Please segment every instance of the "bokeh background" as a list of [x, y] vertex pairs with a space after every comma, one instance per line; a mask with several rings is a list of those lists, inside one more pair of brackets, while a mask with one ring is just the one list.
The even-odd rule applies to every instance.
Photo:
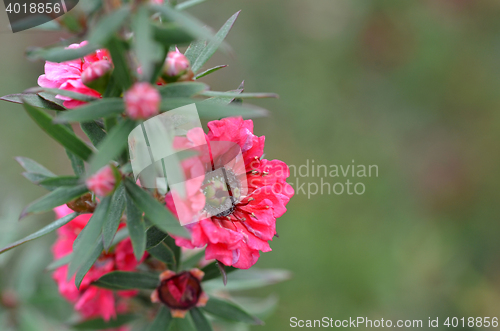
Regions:
[[[289, 330], [289, 318], [318, 319], [326, 316], [338, 319], [361, 316], [376, 319], [418, 319], [479, 316], [500, 317], [500, 2], [496, 0], [368, 0], [211, 0], [189, 11], [217, 30], [238, 9], [242, 12], [228, 39], [234, 50], [234, 57], [218, 53], [207, 65], [229, 64], [226, 68], [203, 79], [215, 90], [234, 90], [244, 79], [246, 92], [266, 91], [279, 93], [280, 100], [258, 100], [253, 103], [271, 109], [271, 117], [255, 121], [255, 133], [266, 136], [266, 157], [280, 159], [297, 166], [310, 162], [327, 165], [378, 165], [378, 178], [323, 178], [330, 183], [350, 181], [364, 183], [366, 191], [363, 195], [331, 194], [308, 196], [300, 192], [290, 202], [287, 214], [277, 221], [280, 238], [272, 243], [273, 252], [263, 254], [256, 267], [286, 268], [293, 272], [292, 280], [251, 293], [264, 296], [272, 292], [279, 296], [279, 306], [264, 326], [252, 330]], [[37, 127], [17, 104], [0, 103], [0, 205], [1, 211], [0, 244], [5, 244], [50, 222], [54, 215], [47, 214], [16, 221], [22, 206], [43, 194], [45, 190], [34, 186], [21, 176], [22, 170], [13, 157], [21, 155], [37, 160], [58, 174], [71, 174], [71, 168], [64, 151]], [[10, 317], [5, 312], [14, 295], [20, 303], [19, 330], [50, 330], [54, 320], [64, 319], [72, 310], [58, 295], [49, 273], [42, 271], [51, 260], [49, 248], [55, 237], [47, 237], [0, 257], [0, 289], [3, 300], [0, 321]], [[43, 63], [29, 63], [22, 55], [29, 45], [44, 46], [62, 37], [58, 34], [29, 31], [15, 34], [9, 33], [5, 13], [0, 13], [0, 95], [16, 93], [36, 84], [36, 79], [43, 71]], [[320, 177], [299, 178], [301, 183], [320, 183]]]

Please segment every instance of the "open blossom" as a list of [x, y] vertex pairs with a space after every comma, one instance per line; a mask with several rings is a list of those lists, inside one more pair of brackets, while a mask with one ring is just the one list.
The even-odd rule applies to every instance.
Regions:
[[106, 89], [113, 69], [113, 65], [111, 61], [107, 60], [99, 60], [101, 61], [94, 62], [83, 71], [81, 77], [82, 83], [91, 88], [99, 92], [104, 92]]
[[159, 113], [159, 108], [161, 100], [160, 93], [151, 84], [144, 82], [140, 82], [135, 84], [125, 93], [124, 97], [127, 115], [133, 119], [147, 119], [156, 115]]
[[116, 178], [112, 168], [108, 165], [99, 170], [98, 172], [91, 176], [86, 180], [86, 184], [89, 190], [93, 192], [97, 195], [102, 197], [106, 196], [111, 193], [114, 189], [116, 185]]
[[[97, 91], [87, 86], [83, 83], [81, 78], [82, 74], [89, 66], [98, 61], [111, 59], [109, 52], [106, 50], [102, 49], [81, 58], [60, 63], [56, 63], [47, 61], [45, 64], [45, 73], [38, 78], [38, 83], [41, 87], [52, 88], [56, 88], [76, 92], [96, 97], [101, 97], [101, 94]], [[67, 108], [74, 108], [86, 103], [78, 100], [74, 100], [68, 97], [57, 95], [56, 97], [64, 101], [63, 105]], [[72, 44], [66, 48], [78, 48], [86, 45], [88, 41], [84, 41], [79, 44]]]
[[184, 318], [186, 314], [191, 308], [204, 306], [208, 300], [208, 297], [202, 289], [201, 284], [204, 274], [201, 270], [194, 268], [189, 271], [185, 271], [178, 273], [168, 270], [163, 272], [160, 276], [160, 284], [156, 290], [152, 293], [151, 298], [152, 302], [157, 303], [162, 303], [171, 309], [172, 316], [178, 318]]
[[[285, 181], [289, 174], [288, 166], [283, 161], [262, 159], [265, 138], [253, 135], [253, 121], [239, 118], [227, 118], [208, 123], [209, 131], [205, 137], [210, 147], [210, 157], [212, 163], [227, 156], [223, 151], [217, 151], [217, 146], [225, 146], [213, 142], [231, 142], [237, 144], [241, 150], [244, 170], [225, 167], [223, 181], [231, 182], [218, 186], [221, 176], [207, 179], [212, 182], [209, 191], [205, 190], [205, 199], [198, 193], [203, 190], [203, 179], [197, 185], [195, 181], [190, 181], [186, 188], [187, 196], [183, 203], [174, 202], [176, 192], [169, 192], [166, 197], [167, 207], [177, 214], [199, 210], [200, 206], [210, 210], [212, 216], [185, 226], [191, 233], [191, 239], [176, 238], [176, 244], [183, 247], [192, 248], [206, 246], [205, 258], [218, 260], [225, 265], [243, 269], [247, 269], [254, 265], [260, 256], [260, 251], [265, 252], [271, 251], [269, 243], [276, 234], [276, 220], [286, 212], [286, 205], [294, 193], [293, 188]], [[180, 144], [198, 146], [200, 135], [199, 129], [192, 129], [187, 134], [187, 138], [180, 138]], [[182, 161], [182, 166], [185, 171], [191, 171], [198, 166]], [[242, 181], [241, 174], [245, 177], [246, 189], [235, 182]], [[228, 198], [226, 192], [229, 185], [233, 194]], [[224, 204], [224, 208], [217, 212], [217, 204]]]
[[[59, 291], [64, 298], [74, 304], [75, 309], [86, 319], [101, 317], [106, 321], [116, 317], [116, 313], [123, 313], [127, 311], [127, 298], [137, 295], [137, 291], [119, 291], [116, 295], [110, 290], [92, 286], [91, 283], [107, 273], [117, 270], [127, 271], [131, 271], [135, 270], [138, 264], [134, 256], [131, 240], [127, 238], [116, 245], [114, 251], [107, 253], [102, 253], [98, 260], [91, 268], [84, 278], [78, 290], [75, 284], [75, 277], [69, 280], [67, 278], [68, 268], [67, 264], [54, 270], [53, 277], [57, 284]], [[52, 249], [53, 253], [55, 259], [59, 259], [71, 253], [73, 244], [78, 235], [91, 218], [92, 214], [83, 214], [78, 216], [67, 224], [57, 230], [57, 239]], [[74, 212], [64, 204], [54, 209], [57, 217], [60, 218]]]

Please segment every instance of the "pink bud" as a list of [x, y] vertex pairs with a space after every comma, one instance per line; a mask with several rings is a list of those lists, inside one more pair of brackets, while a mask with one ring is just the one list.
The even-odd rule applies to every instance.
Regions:
[[126, 108], [126, 112], [129, 117], [133, 119], [147, 119], [159, 113], [159, 107], [161, 100], [160, 93], [151, 84], [144, 82], [135, 83], [125, 94], [124, 97]]
[[91, 176], [86, 180], [86, 184], [90, 191], [94, 192], [97, 195], [102, 197], [106, 196], [111, 193], [114, 189], [116, 184], [116, 179], [115, 174], [112, 168], [108, 165], [99, 170], [97, 173]]
[[111, 72], [113, 68], [113, 64], [107, 60], [101, 60], [93, 63], [89, 66], [82, 72], [81, 77], [82, 83], [91, 88], [100, 92], [104, 92], [107, 86]]
[[167, 58], [165, 62], [165, 69], [164, 71], [167, 76], [171, 77], [175, 77], [184, 74], [190, 67], [189, 61], [180, 51], [176, 50], [177, 51], [172, 51], [168, 53]]

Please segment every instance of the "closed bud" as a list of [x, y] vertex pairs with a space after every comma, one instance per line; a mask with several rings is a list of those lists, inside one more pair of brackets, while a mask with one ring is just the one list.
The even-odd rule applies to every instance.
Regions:
[[108, 165], [99, 170], [98, 172], [91, 176], [86, 180], [86, 184], [90, 191], [94, 192], [97, 195], [103, 197], [108, 195], [112, 193], [117, 185], [117, 183], [120, 179], [120, 175], [119, 170], [112, 166]]
[[110, 61], [106, 60], [101, 60], [91, 64], [82, 73], [81, 77], [82, 83], [88, 87], [97, 91], [102, 94], [106, 89], [113, 69], [113, 65]]
[[153, 302], [160, 302], [162, 303], [171, 309], [172, 316], [180, 318], [183, 318], [188, 311], [195, 307], [205, 306], [208, 299], [208, 296], [202, 291], [201, 283], [204, 273], [198, 269], [191, 269], [190, 271], [186, 271], [176, 274], [175, 272], [168, 270], [164, 272], [160, 275], [160, 280], [161, 282], [158, 288], [152, 293], [151, 298]]
[[193, 76], [192, 72], [190, 68], [190, 63], [188, 59], [179, 50], [168, 52], [168, 54], [165, 63], [162, 77], [165, 81], [170, 82], [191, 80]]
[[129, 117], [136, 120], [141, 119], [147, 119], [156, 115], [159, 113], [159, 108], [161, 100], [160, 93], [151, 84], [144, 82], [135, 83], [124, 95], [124, 99], [126, 108], [126, 112]]

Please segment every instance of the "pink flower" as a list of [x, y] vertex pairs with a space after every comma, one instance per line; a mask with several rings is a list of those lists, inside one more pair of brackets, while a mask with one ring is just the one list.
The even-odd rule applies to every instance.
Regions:
[[177, 49], [176, 51], [172, 51], [168, 53], [165, 63], [164, 71], [167, 76], [172, 77], [176, 77], [185, 74], [190, 67], [190, 63], [188, 59]]
[[[84, 85], [81, 79], [82, 72], [93, 63], [102, 60], [111, 60], [108, 50], [101, 49], [82, 58], [60, 63], [56, 63], [47, 61], [45, 64], [45, 73], [38, 78], [38, 83], [41, 87], [62, 89], [80, 93], [96, 97], [101, 97], [100, 93]], [[74, 108], [86, 103], [78, 100], [74, 100], [68, 97], [57, 95], [56, 97], [62, 100], [65, 100], [63, 104], [66, 108]], [[66, 48], [77, 48], [87, 45], [86, 40], [79, 44], [72, 44]]]
[[90, 191], [94, 192], [97, 195], [103, 197], [109, 195], [114, 189], [116, 185], [116, 179], [115, 174], [112, 168], [108, 165], [99, 170], [98, 172], [86, 179], [86, 184]]
[[83, 71], [81, 77], [82, 83], [91, 88], [100, 92], [104, 92], [105, 91], [113, 68], [113, 64], [107, 60], [99, 60], [101, 61], [94, 62]]
[[201, 284], [204, 274], [201, 270], [195, 268], [188, 271], [184, 271], [178, 274], [169, 270], [163, 272], [160, 276], [160, 284], [156, 290], [151, 295], [152, 302], [157, 303], [162, 303], [171, 309], [172, 316], [176, 318], [184, 318], [187, 312], [192, 308], [205, 306], [208, 299], [208, 297], [202, 289]]
[[[226, 177], [235, 179], [239, 178], [237, 174], [246, 174], [246, 182], [248, 187], [246, 191], [233, 189], [232, 205], [219, 214], [185, 226], [191, 233], [191, 240], [183, 238], [176, 238], [176, 245], [188, 248], [196, 248], [206, 246], [205, 256], [207, 260], [216, 259], [225, 265], [243, 269], [247, 269], [256, 263], [260, 255], [259, 251], [266, 252], [271, 251], [269, 243], [276, 234], [276, 219], [286, 212], [286, 205], [294, 193], [293, 188], [286, 182], [289, 172], [288, 166], [282, 161], [262, 159], [265, 138], [253, 135], [253, 121], [239, 118], [226, 118], [221, 120], [208, 122], [209, 132], [206, 137], [210, 147], [210, 157], [212, 162], [217, 161], [225, 156], [224, 144], [213, 142], [229, 142], [236, 143], [241, 149], [245, 170], [226, 168]], [[189, 191], [197, 192], [201, 187], [188, 187], [187, 200], [185, 204], [174, 203], [174, 193], [169, 192], [166, 197], [167, 207], [177, 214], [184, 211], [177, 210], [178, 205], [196, 210], [192, 205], [195, 200], [191, 201]], [[205, 210], [213, 197], [220, 197], [224, 195], [216, 192], [208, 192], [206, 199]], [[179, 143], [186, 145], [193, 140], [194, 129], [187, 133], [187, 138]], [[184, 161], [182, 165], [186, 172], [189, 168]], [[237, 199], [233, 199], [235, 195], [242, 193]], [[218, 189], [217, 184], [213, 188]]]
[[[75, 285], [75, 277], [67, 281], [68, 266], [66, 265], [55, 270], [53, 274], [53, 278], [57, 283], [59, 291], [64, 298], [75, 305], [75, 309], [86, 319], [94, 318], [99, 316], [106, 320], [116, 317], [116, 314], [126, 312], [126, 298], [137, 295], [137, 291], [120, 291], [116, 297], [113, 291], [92, 286], [91, 283], [105, 274], [115, 270], [119, 270], [130, 271], [135, 269], [139, 263], [135, 259], [130, 239], [125, 239], [118, 244], [114, 251], [102, 254], [83, 279], [79, 290]], [[83, 214], [78, 216], [70, 222], [57, 230], [57, 239], [52, 249], [53, 253], [55, 259], [59, 259], [71, 253], [74, 241], [90, 219], [93, 214]], [[73, 211], [65, 205], [54, 208], [57, 218], [64, 217]], [[121, 223], [120, 227], [125, 226]]]
[[147, 119], [156, 115], [159, 113], [159, 107], [161, 100], [160, 93], [151, 84], [144, 82], [140, 82], [135, 84], [125, 93], [124, 97], [126, 108], [126, 112], [129, 117], [133, 119]]

